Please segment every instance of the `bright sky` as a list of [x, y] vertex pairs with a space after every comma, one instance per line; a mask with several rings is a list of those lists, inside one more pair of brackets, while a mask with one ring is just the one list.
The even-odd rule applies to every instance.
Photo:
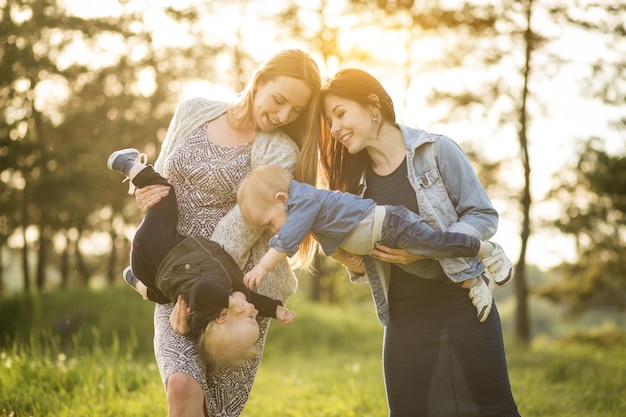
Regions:
[[[608, 134], [611, 150], [624, 152], [624, 140], [613, 133], [607, 132], [607, 121], [617, 117], [617, 112], [598, 103], [584, 99], [581, 95], [580, 72], [586, 68], [586, 62], [581, 62], [562, 71], [548, 83], [540, 86], [542, 99], [546, 100], [546, 117], [533, 119], [529, 133], [532, 170], [533, 219], [538, 219], [554, 211], [553, 205], [540, 202], [545, 192], [553, 186], [551, 177], [567, 163], [571, 164], [576, 156], [573, 142], [594, 135]], [[446, 135], [460, 142], [470, 139], [480, 140], [485, 151], [496, 158], [516, 157], [518, 145], [514, 132], [503, 132], [497, 136], [487, 127], [468, 121], [437, 126], [423, 101], [431, 86], [427, 78], [420, 79], [408, 93], [407, 108], [402, 106], [407, 95], [406, 87], [397, 79], [387, 79], [380, 73], [379, 77], [394, 99], [400, 120], [419, 120], [422, 125], [416, 127]], [[573, 244], [570, 240], [555, 235], [553, 231], [543, 233], [534, 229], [527, 253], [527, 262], [546, 268], [556, 265], [564, 259], [572, 260]], [[516, 261], [520, 250], [518, 213], [510, 213], [512, 207], [498, 201], [493, 201], [501, 215], [500, 228], [494, 239], [503, 245], [510, 258]], [[144, 21], [160, 30], [155, 35], [155, 41], [172, 42], [173, 37], [169, 27], [163, 23], [160, 6], [174, 4], [171, 0], [135, 0], [130, 4], [136, 4], [144, 13]], [[263, 59], [275, 50], [291, 45], [287, 42], [277, 42], [272, 40], [271, 28], [266, 21], [260, 19], [242, 27], [244, 32], [254, 31], [255, 50], [259, 52], [259, 60]], [[82, 0], [65, 0], [71, 11], [84, 16], [97, 16], [119, 13], [121, 10], [115, 1], [86, 2]], [[571, 37], [563, 37], [557, 46], [560, 52], [568, 51], [577, 59], [593, 56], [597, 51], [597, 46], [571, 33]], [[359, 32], [353, 39], [362, 48], [369, 51], [384, 51], [393, 55], [392, 43], [370, 28]], [[202, 95], [225, 99], [231, 97], [233, 92], [226, 87], [197, 83], [187, 87], [183, 96]], [[224, 8], [220, 21], [231, 22], [237, 18], [238, 9], [234, 8]], [[266, 4], [273, 7], [279, 4], [270, 1]], [[431, 44], [424, 51], [437, 48]], [[179, 0], [175, 5], [183, 7]], [[519, 170], [519, 166], [511, 169]], [[184, 3], [194, 3], [188, 0]]]

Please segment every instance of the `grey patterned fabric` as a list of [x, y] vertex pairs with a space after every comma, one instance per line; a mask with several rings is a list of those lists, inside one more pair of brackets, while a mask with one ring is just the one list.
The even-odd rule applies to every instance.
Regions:
[[199, 236], [210, 238], [218, 223], [236, 204], [236, 191], [239, 184], [248, 173], [250, 169], [249, 163], [250, 151], [245, 149], [245, 145], [237, 147], [223, 147], [210, 143], [206, 137], [206, 123], [192, 132], [188, 140], [182, 143], [169, 157], [165, 166], [164, 175], [175, 189], [179, 211], [178, 231], [182, 234], [188, 236]]
[[[196, 125], [195, 130], [184, 129], [188, 136], [181, 140], [170, 137], [171, 133], [179, 130], [171, 126], [161, 154], [155, 168], [161, 166], [165, 176], [175, 189], [179, 208], [179, 233], [186, 235], [203, 236], [219, 242], [233, 257], [242, 269], [246, 270], [266, 252], [269, 236], [262, 235], [243, 224], [236, 203], [236, 190], [241, 180], [248, 173], [259, 154], [292, 171], [297, 155], [297, 146], [280, 132], [271, 135], [262, 133], [256, 138], [253, 146], [223, 147], [211, 143], [206, 136], [206, 121], [222, 113], [204, 113], [205, 122]], [[269, 319], [259, 317], [261, 336], [258, 342], [259, 354], [243, 366], [208, 372], [198, 353], [194, 340], [173, 331], [168, 320], [174, 305], [156, 305], [154, 318], [155, 332], [154, 343], [155, 355], [164, 386], [172, 373], [183, 372], [197, 380], [203, 390], [207, 415], [211, 417], [235, 417], [241, 413], [247, 401], [262, 355]], [[297, 282], [287, 263], [283, 262], [264, 282], [258, 293], [284, 301], [296, 290]], [[196, 100], [178, 107], [193, 112], [202, 112], [202, 105], [211, 105], [205, 100]], [[173, 124], [186, 118], [181, 115], [175, 115]]]
[[169, 318], [173, 308], [173, 304], [157, 304], [154, 313], [155, 336], [154, 342], [156, 358], [165, 388], [169, 376], [175, 372], [183, 372], [188, 374], [198, 381], [204, 393], [207, 411], [209, 416], [222, 417], [238, 416], [242, 411], [248, 399], [261, 358], [270, 319], [259, 317], [259, 322], [261, 333], [258, 343], [260, 348], [257, 356], [240, 367], [222, 369], [218, 372], [208, 373], [204, 363], [200, 357], [194, 341], [190, 338], [175, 332], [169, 324]]

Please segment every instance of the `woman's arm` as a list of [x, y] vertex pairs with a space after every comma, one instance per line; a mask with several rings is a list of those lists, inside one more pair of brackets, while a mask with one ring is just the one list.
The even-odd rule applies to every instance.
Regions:
[[497, 230], [498, 214], [491, 202], [482, 184], [478, 178], [468, 158], [458, 144], [443, 135], [436, 143], [438, 156], [437, 160], [439, 171], [448, 191], [450, 199], [459, 217], [458, 222], [450, 225], [446, 231], [464, 233], [472, 235], [481, 239], [487, 239], [493, 236]]

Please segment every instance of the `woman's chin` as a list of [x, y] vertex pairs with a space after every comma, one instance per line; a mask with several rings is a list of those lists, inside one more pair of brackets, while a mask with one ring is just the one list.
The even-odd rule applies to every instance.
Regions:
[[262, 117], [260, 123], [258, 123], [259, 129], [265, 132], [270, 132], [280, 127], [280, 125], [275, 124], [271, 122], [269, 118], [267, 116], [263, 116], [265, 117]]

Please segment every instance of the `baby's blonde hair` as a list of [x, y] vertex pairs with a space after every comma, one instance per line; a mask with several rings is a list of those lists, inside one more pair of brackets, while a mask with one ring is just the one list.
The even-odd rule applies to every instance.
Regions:
[[279, 166], [269, 165], [264, 165], [251, 170], [239, 186], [237, 194], [237, 201], [243, 218], [246, 223], [252, 224], [251, 217], [252, 212], [263, 208], [275, 201], [275, 195], [279, 192], [289, 193], [289, 184], [293, 177], [289, 172]]
[[240, 365], [256, 356], [258, 350], [256, 342], [251, 344], [244, 343], [237, 333], [231, 330], [230, 322], [218, 323], [213, 319], [207, 326], [198, 341], [198, 349], [204, 361], [213, 369], [217, 369], [230, 366], [236, 366]]

